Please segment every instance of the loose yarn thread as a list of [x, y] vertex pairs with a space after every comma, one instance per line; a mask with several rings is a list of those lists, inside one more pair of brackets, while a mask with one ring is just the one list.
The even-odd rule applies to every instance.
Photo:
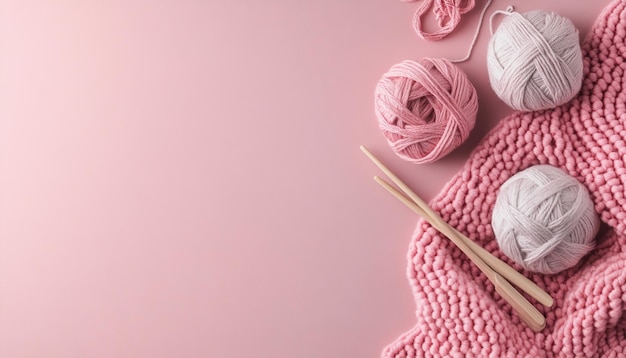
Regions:
[[[474, 0], [467, 0], [465, 6], [461, 6], [462, 1], [440, 0], [434, 1], [435, 6], [434, 10], [435, 16], [440, 27], [439, 31], [433, 32], [427, 32], [422, 29], [422, 18], [426, 12], [433, 4], [433, 0], [422, 1], [420, 6], [414, 15], [413, 20], [413, 26], [418, 36], [426, 40], [437, 41], [445, 37], [449, 34], [456, 28], [460, 21], [461, 15], [471, 11], [475, 6]], [[493, 0], [487, 0], [483, 8], [479, 17], [479, 21], [467, 52], [466, 57], [449, 61], [456, 63], [463, 62], [469, 59], [476, 43], [486, 12], [492, 1]], [[418, 0], [401, 0], [404, 2], [413, 2]]]
[[[583, 71], [582, 53], [579, 42], [578, 31], [570, 20], [555, 13], [542, 10], [536, 10], [521, 14], [510, 9], [506, 11], [497, 11], [492, 14], [490, 22], [492, 37], [488, 46], [487, 60], [489, 77], [492, 88], [501, 100], [516, 110], [529, 111], [553, 108], [567, 102], [575, 96], [581, 88]], [[499, 14], [507, 15], [494, 34], [493, 30], [493, 17]]]
[[528, 270], [547, 274], [557, 273], [573, 266], [594, 247], [594, 239], [599, 227], [599, 219], [594, 210], [594, 206], [584, 185], [558, 168], [547, 165], [536, 165], [518, 173], [505, 182], [501, 187], [493, 210], [492, 225], [496, 239], [503, 253]]
[[474, 126], [478, 109], [477, 92], [467, 77], [457, 66], [445, 59], [435, 59], [425, 58], [418, 62], [407, 61], [394, 65], [379, 81], [375, 91], [375, 111], [379, 122], [379, 126], [392, 149], [403, 159], [418, 164], [431, 162], [439, 159], [448, 154], [466, 140]]
[[[436, 41], [445, 37], [449, 34], [457, 27], [460, 22], [462, 15], [472, 10], [475, 6], [475, 0], [465, 0], [465, 6], [461, 6], [462, 0], [422, 0], [420, 5], [416, 11], [413, 18], [413, 26], [418, 36], [426, 40]], [[440, 29], [434, 32], [427, 32], [422, 29], [422, 18], [425, 14], [434, 4], [433, 11]], [[401, 0], [408, 3], [420, 0]]]

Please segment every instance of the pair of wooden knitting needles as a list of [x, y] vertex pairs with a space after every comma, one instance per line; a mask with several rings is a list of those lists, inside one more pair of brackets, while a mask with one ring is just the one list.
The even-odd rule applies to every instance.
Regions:
[[512, 283], [542, 304], [548, 307], [553, 306], [553, 300], [551, 296], [535, 284], [508, 265], [494, 256], [467, 237], [449, 225], [436, 213], [414, 192], [365, 147], [361, 145], [360, 149], [402, 190], [402, 192], [380, 177], [375, 176], [374, 180], [428, 222], [436, 229], [453, 242], [487, 277], [495, 287], [496, 291], [509, 303], [523, 321], [535, 332], [541, 331], [545, 326], [545, 317], [523, 296], [510, 284]]

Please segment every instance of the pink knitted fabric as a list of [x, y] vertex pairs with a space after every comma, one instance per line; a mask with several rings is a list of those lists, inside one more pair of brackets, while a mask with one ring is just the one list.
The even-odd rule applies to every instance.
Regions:
[[[583, 44], [584, 64], [584, 82], [580, 93], [570, 102], [552, 110], [514, 114], [502, 120], [474, 151], [462, 171], [453, 178], [431, 204], [446, 221], [499, 257], [515, 267], [553, 296], [556, 302], [552, 308], [536, 305], [546, 316], [547, 326], [541, 333], [535, 333], [523, 324], [480, 271], [454, 246], [423, 221], [418, 223], [408, 256], [408, 274], [415, 298], [417, 321], [415, 327], [402, 335], [384, 350], [383, 357], [452, 356], [511, 357], [626, 357], [626, 210], [626, 0], [616, 0], [605, 8]], [[589, 189], [596, 209], [602, 220], [596, 248], [575, 267], [554, 275], [533, 274], [522, 270], [499, 251], [490, 225], [493, 208], [499, 187], [512, 175], [528, 167], [540, 163], [560, 167], [581, 182]]]

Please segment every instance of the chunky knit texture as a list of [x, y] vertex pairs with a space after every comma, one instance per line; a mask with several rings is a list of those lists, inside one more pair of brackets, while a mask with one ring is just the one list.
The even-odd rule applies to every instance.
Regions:
[[585, 185], [589, 190], [596, 210], [602, 221], [596, 248], [577, 265], [556, 275], [544, 275], [521, 271], [553, 296], [556, 304], [551, 308], [536, 305], [546, 315], [547, 327], [537, 334], [525, 326], [479, 270], [455, 247], [425, 222], [420, 220], [410, 245], [408, 274], [415, 298], [417, 322], [415, 327], [402, 335], [384, 350], [383, 357], [451, 356], [508, 357], [626, 357], [626, 202], [626, 1], [615, 0], [605, 8], [583, 44], [584, 80], [581, 92], [570, 102], [554, 109], [536, 112], [516, 113], [502, 120], [474, 151], [465, 166], [430, 204], [446, 221], [516, 268], [521, 269], [499, 251], [491, 226], [492, 211], [499, 188], [512, 175], [532, 165], [547, 164], [559, 167]]

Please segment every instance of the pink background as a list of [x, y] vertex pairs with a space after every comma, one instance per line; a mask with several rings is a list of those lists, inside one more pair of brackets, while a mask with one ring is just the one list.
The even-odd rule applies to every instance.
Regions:
[[[391, 1], [311, 1], [37, 0], [4, 0], [0, 12], [0, 189], [0, 358], [151, 357], [377, 357], [384, 346], [414, 324], [414, 303], [405, 274], [407, 246], [417, 218], [371, 180], [378, 171], [358, 150], [365, 143], [424, 197], [430, 200], [457, 171], [480, 139], [510, 110], [495, 97], [488, 84], [485, 56], [489, 34], [486, 23], [471, 61], [461, 65], [478, 89], [480, 104], [478, 123], [467, 143], [438, 163], [418, 166], [402, 161], [391, 152], [377, 126], [373, 110], [373, 90], [379, 78], [390, 66], [402, 60], [426, 57], [463, 57], [478, 19], [479, 9], [465, 15], [456, 33], [439, 43], [427, 43], [415, 36], [410, 21], [417, 5]], [[607, 1], [495, 1], [490, 11], [514, 4], [517, 10], [551, 9], [571, 18], [584, 35]]]

